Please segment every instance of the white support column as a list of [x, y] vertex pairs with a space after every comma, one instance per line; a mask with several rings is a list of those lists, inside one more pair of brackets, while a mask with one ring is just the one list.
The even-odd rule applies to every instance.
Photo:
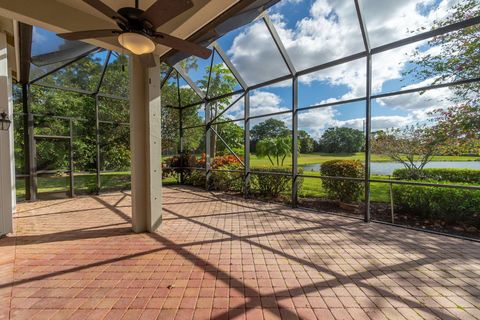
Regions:
[[145, 68], [137, 56], [131, 56], [130, 61], [130, 135], [132, 158], [132, 225], [134, 232], [153, 232], [160, 226], [162, 218], [162, 183], [161, 160], [161, 104], [160, 71], [159, 66], [152, 68]]
[[11, 72], [9, 69], [7, 56], [7, 45], [6, 34], [0, 31], [0, 113], [6, 112], [12, 123], [8, 131], [4, 131], [0, 130], [0, 235], [4, 235], [13, 232], [12, 220], [12, 215], [15, 210], [16, 202], [15, 174], [14, 157], [13, 132], [13, 108], [12, 91]]

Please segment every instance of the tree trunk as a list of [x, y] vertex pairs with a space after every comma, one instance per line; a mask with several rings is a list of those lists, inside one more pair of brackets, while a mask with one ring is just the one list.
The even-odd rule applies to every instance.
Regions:
[[269, 160], [272, 165], [273, 167], [274, 165], [274, 163], [271, 158], [270, 155], [267, 155], [267, 156]]

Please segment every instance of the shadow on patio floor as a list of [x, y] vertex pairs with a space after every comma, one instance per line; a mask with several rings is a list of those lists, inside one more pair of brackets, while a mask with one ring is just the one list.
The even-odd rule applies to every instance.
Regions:
[[164, 192], [164, 223], [157, 234], [135, 234], [130, 231], [127, 194], [117, 194], [80, 198], [53, 206], [39, 206], [31, 211], [26, 203], [16, 219], [17, 226], [14, 281], [0, 277], [0, 290], [12, 288], [10, 316], [38, 315], [42, 313], [62, 314], [122, 318], [138, 313], [161, 319], [187, 318], [220, 319], [240, 317], [321, 319], [336, 318], [396, 318], [400, 319], [431, 318], [456, 318], [463, 319], [479, 317], [480, 293], [480, 246], [476, 243], [380, 225], [365, 224], [357, 220], [291, 209], [277, 204], [270, 204], [184, 187], [168, 188]]

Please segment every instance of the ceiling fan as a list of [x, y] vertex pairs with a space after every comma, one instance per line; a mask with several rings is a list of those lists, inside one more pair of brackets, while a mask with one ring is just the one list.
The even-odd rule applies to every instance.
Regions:
[[155, 49], [156, 44], [160, 44], [177, 50], [206, 59], [211, 55], [212, 51], [196, 44], [161, 32], [156, 31], [157, 28], [178, 15], [193, 7], [192, 0], [158, 0], [154, 3], [145, 11], [139, 8], [139, 0], [135, 0], [135, 7], [122, 7], [117, 12], [99, 0], [82, 0], [86, 3], [105, 15], [114, 20], [120, 29], [111, 29], [93, 30], [63, 33], [58, 34], [59, 37], [68, 40], [79, 40], [117, 36], [119, 44], [133, 53], [147, 59], [146, 60], [150, 66], [154, 60], [151, 54]]

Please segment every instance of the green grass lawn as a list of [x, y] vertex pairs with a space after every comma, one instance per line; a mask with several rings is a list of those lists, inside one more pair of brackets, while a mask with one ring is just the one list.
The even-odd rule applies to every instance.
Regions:
[[[64, 175], [60, 176], [39, 176], [37, 180], [38, 189], [38, 193], [65, 192], [69, 192], [69, 177]], [[130, 172], [108, 172], [101, 174], [101, 190], [103, 191], [125, 189], [130, 189]], [[96, 191], [96, 173], [77, 173], [74, 178], [75, 192], [79, 194], [90, 194]], [[17, 198], [21, 199], [25, 198], [25, 179], [20, 178], [16, 180], [16, 190]], [[161, 181], [165, 185], [177, 184], [177, 180], [173, 177], [170, 177]]]
[[[61, 176], [39, 176], [37, 179], [38, 193], [63, 192], [69, 192], [69, 177], [64, 175]], [[102, 190], [125, 189], [130, 189], [130, 172], [109, 172], [101, 174], [101, 186]], [[79, 173], [74, 176], [75, 193], [93, 193], [96, 189], [96, 173]], [[21, 199], [25, 197], [25, 179], [16, 179], [16, 190], [17, 198]]]
[[[69, 192], [69, 176], [45, 176], [38, 178], [38, 193], [57, 192]], [[126, 189], [130, 188], [130, 172], [110, 172], [101, 174], [101, 181], [102, 191], [117, 189]], [[299, 165], [322, 163], [329, 160], [338, 159], [351, 159], [364, 160], [364, 153], [344, 154], [334, 154], [314, 153], [312, 154], [301, 154], [298, 159]], [[304, 178], [303, 187], [299, 194], [302, 197], [322, 197], [324, 198], [328, 196], [323, 188], [321, 179], [315, 178]], [[80, 173], [75, 175], [74, 181], [76, 193], [94, 193], [96, 186], [96, 178], [95, 173]], [[389, 183], [371, 183], [371, 200], [375, 202], [390, 202]], [[432, 161], [478, 161], [480, 158], [475, 156], [435, 156]], [[267, 158], [259, 159], [252, 153], [250, 163], [251, 167], [270, 167], [271, 165]], [[25, 179], [17, 179], [17, 196], [20, 200], [25, 197]], [[372, 161], [391, 161], [388, 157], [377, 155], [372, 155]], [[173, 177], [162, 180], [163, 185], [168, 185], [177, 184], [177, 180]], [[311, 176], [319, 176], [319, 172], [309, 171], [304, 173]], [[284, 166], [288, 167], [292, 164], [289, 157], [285, 162]], [[388, 179], [388, 177], [380, 176], [371, 176], [375, 178]]]
[[[320, 164], [330, 160], [338, 159], [347, 160], [357, 160], [364, 161], [365, 157], [364, 153], [360, 152], [358, 153], [344, 154], [322, 153], [300, 154], [298, 158], [298, 165], [313, 164]], [[431, 161], [476, 161], [480, 160], [480, 157], [476, 156], [435, 156]], [[250, 164], [252, 167], [257, 166], [272, 166], [267, 157], [259, 159], [253, 153], [250, 158]], [[372, 154], [371, 157], [371, 161], [378, 162], [388, 162], [392, 160], [387, 156]], [[291, 157], [287, 157], [284, 162], [284, 166], [291, 166]]]
[[[314, 164], [320, 164], [330, 160], [338, 159], [349, 160], [357, 160], [364, 161], [364, 153], [358, 152], [360, 153], [346, 154], [328, 154], [324, 153], [300, 154], [298, 160], [299, 165]], [[303, 187], [299, 194], [300, 197], [314, 197], [327, 198], [328, 196], [322, 185], [322, 180], [317, 178], [304, 178], [303, 183]], [[388, 183], [384, 183], [372, 182], [370, 186], [371, 190], [370, 196], [372, 202], [390, 202], [390, 187]], [[476, 161], [480, 160], [479, 156], [435, 156], [431, 161]], [[255, 155], [251, 155], [250, 163], [251, 167], [271, 167], [271, 164], [267, 158], [258, 159]], [[371, 161], [378, 162], [385, 162], [392, 161], [389, 157], [380, 155], [373, 154], [371, 157]], [[303, 173], [309, 176], [319, 176], [320, 172], [311, 171]], [[372, 176], [371, 179], [388, 179], [388, 176]], [[285, 160], [284, 166], [291, 166], [291, 157]]]

